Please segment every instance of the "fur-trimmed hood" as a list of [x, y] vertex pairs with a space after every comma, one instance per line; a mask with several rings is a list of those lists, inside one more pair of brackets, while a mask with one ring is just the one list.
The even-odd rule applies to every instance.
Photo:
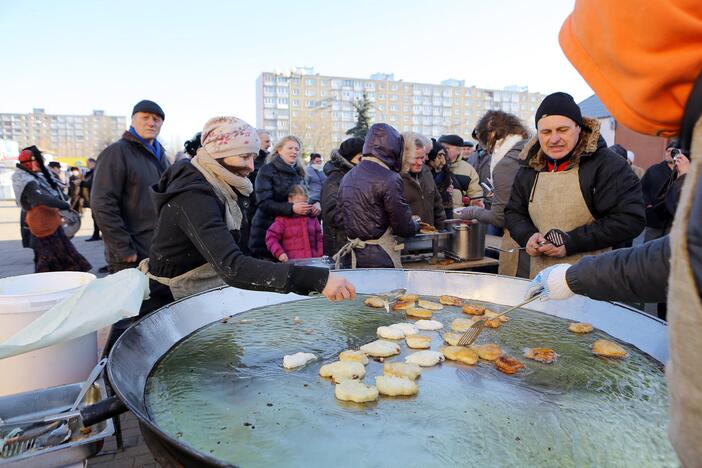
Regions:
[[[600, 134], [600, 122], [595, 119], [584, 117], [583, 121], [585, 125], [581, 129], [580, 139], [574, 150], [568, 169], [578, 165], [580, 158], [589, 156], [595, 152], [601, 147], [606, 145], [606, 143]], [[532, 137], [525, 145], [520, 153], [519, 158], [527, 166], [537, 171], [542, 171], [546, 166], [546, 154], [542, 151], [537, 134]]]

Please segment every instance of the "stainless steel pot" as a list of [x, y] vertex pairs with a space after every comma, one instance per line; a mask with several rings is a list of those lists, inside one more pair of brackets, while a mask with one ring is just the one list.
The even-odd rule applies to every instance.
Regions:
[[[107, 369], [110, 380], [117, 395], [139, 419], [146, 439], [151, 449], [170, 456], [170, 462], [188, 466], [231, 466], [226, 463], [198, 451], [162, 430], [149, 416], [144, 398], [147, 379], [155, 365], [177, 343], [195, 331], [217, 320], [261, 306], [288, 302], [301, 299], [297, 294], [284, 295], [226, 287], [198, 294], [173, 303], [147, 316], [128, 329], [116, 343], [110, 355]], [[420, 295], [452, 294], [476, 300], [505, 304], [518, 304], [522, 299], [529, 284], [527, 280], [472, 272], [399, 270], [386, 269], [359, 269], [338, 272], [354, 283], [359, 293], [375, 293], [402, 288]], [[597, 301], [579, 296], [563, 301], [531, 303], [530, 309], [575, 321], [587, 321], [597, 328], [638, 348], [660, 362], [668, 360], [668, 343], [667, 324], [640, 311], [621, 304]]]
[[456, 260], [475, 260], [482, 259], [485, 255], [485, 242], [487, 231], [487, 225], [480, 223], [476, 220], [465, 220], [458, 219], [446, 221], [451, 230], [452, 228], [453, 236], [445, 253]]

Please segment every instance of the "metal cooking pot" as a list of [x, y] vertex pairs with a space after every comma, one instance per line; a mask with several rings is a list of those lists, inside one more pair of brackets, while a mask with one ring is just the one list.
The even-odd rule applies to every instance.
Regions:
[[445, 253], [456, 260], [477, 260], [482, 259], [485, 255], [485, 242], [487, 231], [487, 225], [475, 220], [452, 219], [445, 222], [453, 232], [451, 241]]
[[[110, 380], [118, 397], [139, 419], [147, 443], [158, 460], [170, 466], [232, 466], [227, 463], [200, 452], [161, 429], [150, 417], [146, 407], [145, 392], [147, 378], [161, 358], [177, 343], [195, 331], [215, 321], [257, 307], [299, 300], [300, 296], [241, 290], [236, 288], [226, 287], [197, 294], [173, 303], [154, 312], [133, 325], [117, 341], [110, 354], [107, 369]], [[441, 271], [419, 271], [384, 269], [341, 270], [341, 273], [356, 285], [359, 293], [374, 293], [401, 288], [423, 295], [451, 294], [476, 300], [505, 304], [518, 304], [523, 297], [528, 285], [527, 280], [481, 273]], [[531, 303], [530, 309], [575, 321], [586, 321], [607, 333], [637, 347], [661, 363], [668, 359], [668, 343], [667, 324], [640, 311], [621, 304], [596, 301], [578, 295], [565, 301]]]

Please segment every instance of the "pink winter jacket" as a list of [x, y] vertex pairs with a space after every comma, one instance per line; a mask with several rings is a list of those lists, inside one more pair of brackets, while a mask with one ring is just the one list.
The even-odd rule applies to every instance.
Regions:
[[278, 216], [266, 232], [265, 242], [268, 249], [276, 259], [282, 254], [286, 253], [289, 259], [298, 259], [320, 257], [323, 255], [323, 243], [320, 223], [317, 218], [304, 216], [296, 216], [290, 217], [282, 216]]

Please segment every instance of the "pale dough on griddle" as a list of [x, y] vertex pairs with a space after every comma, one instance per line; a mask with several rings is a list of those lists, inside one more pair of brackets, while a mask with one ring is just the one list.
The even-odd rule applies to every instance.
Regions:
[[398, 354], [400, 353], [400, 346], [396, 343], [384, 340], [377, 340], [370, 343], [364, 345], [360, 347], [360, 350], [366, 354], [375, 357], [386, 357]]
[[416, 380], [420, 376], [422, 371], [420, 366], [416, 364], [396, 362], [386, 363], [385, 362], [383, 370], [384, 375], [408, 378], [408, 379], [412, 380]]
[[455, 318], [451, 324], [451, 330], [462, 333], [466, 331], [474, 324], [477, 319]]
[[330, 377], [337, 383], [347, 379], [362, 379], [365, 375], [365, 369], [362, 363], [349, 361], [337, 361], [332, 363], [324, 365], [321, 367], [319, 372], [321, 377]]
[[396, 323], [389, 326], [391, 328], [395, 328], [401, 330], [405, 335], [406, 336], [415, 335], [419, 333], [418, 327], [413, 324], [409, 323]]
[[473, 345], [472, 348], [476, 350], [480, 358], [484, 360], [490, 361], [494, 361], [499, 357], [503, 355], [503, 350], [497, 344], [491, 343], [486, 344], [478, 345]]
[[438, 303], [420, 299], [417, 304], [419, 308], [421, 308], [433, 311], [438, 311], [444, 309], [443, 305], [442, 305]]
[[383, 298], [376, 296], [372, 296], [365, 299], [364, 302], [365, 305], [376, 308], [384, 308], [385, 306], [385, 301]]
[[478, 353], [473, 349], [461, 346], [443, 346], [438, 349], [447, 359], [464, 363], [469, 365], [473, 365], [477, 363], [479, 359]]
[[377, 328], [377, 335], [379, 338], [396, 340], [399, 339], [403, 339], [405, 336], [404, 332], [400, 329], [386, 326], [381, 326]]
[[365, 353], [361, 351], [350, 350], [346, 350], [341, 352], [339, 356], [339, 360], [342, 361], [358, 362], [364, 365], [368, 364], [368, 359]]
[[335, 397], [340, 400], [345, 401], [352, 401], [358, 403], [362, 403], [374, 401], [378, 400], [379, 392], [375, 386], [369, 386], [358, 380], [344, 380], [335, 386]]
[[417, 394], [418, 390], [418, 385], [413, 381], [407, 378], [391, 376], [387, 376], [378, 376], [375, 378], [375, 382], [378, 392], [383, 395], [390, 396], [409, 396]]
[[593, 327], [591, 324], [587, 323], [571, 323], [569, 326], [568, 330], [575, 333], [582, 334], [589, 333], [593, 331]]
[[424, 350], [426, 351], [419, 351], [411, 354], [405, 358], [405, 363], [411, 363], [416, 364], [423, 367], [428, 367], [433, 366], [439, 363], [444, 361], [445, 359], [442, 353], [435, 351]]
[[434, 320], [418, 320], [414, 325], [420, 330], [438, 330], [444, 327], [441, 322]]
[[431, 337], [420, 335], [412, 335], [405, 338], [406, 343], [409, 348], [416, 349], [429, 349], [431, 346], [431, 341], [432, 341]]
[[463, 333], [450, 332], [446, 332], [445, 334], [444, 332], [443, 338], [445, 342], [452, 346], [457, 346], [460, 339], [463, 335]]
[[285, 355], [283, 359], [283, 367], [287, 369], [292, 369], [303, 366], [312, 361], [316, 360], [317, 358], [314, 354], [310, 353], [299, 352], [292, 355]]

